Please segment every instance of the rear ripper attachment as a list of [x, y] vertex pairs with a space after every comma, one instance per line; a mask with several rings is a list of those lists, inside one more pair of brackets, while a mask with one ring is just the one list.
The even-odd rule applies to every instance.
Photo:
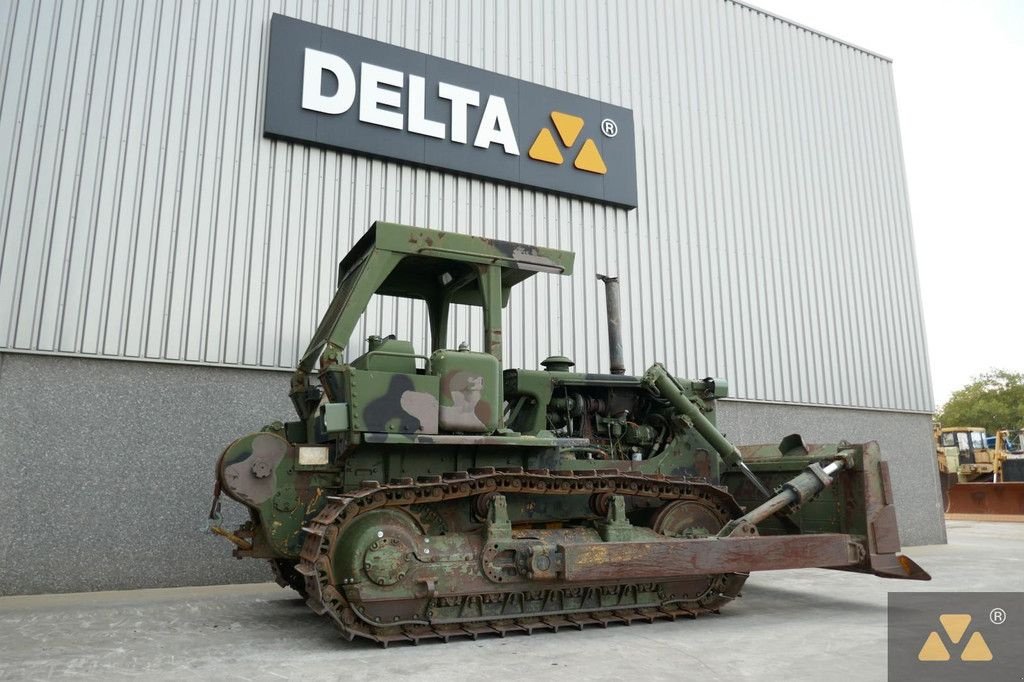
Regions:
[[[513, 286], [537, 272], [571, 274], [572, 253], [435, 231], [377, 223], [341, 262], [337, 294], [293, 376], [291, 396], [300, 419], [240, 438], [223, 452], [217, 468], [218, 490], [249, 508], [251, 520], [233, 532], [220, 527], [218, 499], [211, 513], [213, 529], [236, 544], [235, 556], [268, 559], [278, 582], [301, 593], [313, 610], [332, 619], [345, 637], [390, 643], [671, 619], [715, 612], [737, 596], [751, 571], [825, 566], [895, 578], [928, 579], [927, 573], [900, 552], [890, 483], [876, 443], [809, 446], [793, 435], [777, 446], [735, 447], [715, 426], [715, 400], [727, 394], [723, 380], [681, 381], [657, 363], [642, 377], [626, 375], [616, 331], [620, 318], [616, 305], [609, 305], [613, 374], [572, 373], [572, 360], [558, 355], [543, 362], [544, 370], [501, 370], [501, 310]], [[424, 300], [428, 309], [432, 343], [428, 356], [394, 335], [371, 337], [367, 353], [346, 362], [343, 354], [356, 321], [374, 293]], [[483, 351], [449, 350], [445, 334], [450, 303], [482, 306], [485, 330]], [[605, 278], [614, 304], [616, 278]]]

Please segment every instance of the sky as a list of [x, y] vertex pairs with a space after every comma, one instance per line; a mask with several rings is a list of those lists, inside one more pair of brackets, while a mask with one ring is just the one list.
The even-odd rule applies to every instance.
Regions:
[[924, 311], [934, 397], [938, 409], [954, 391], [982, 373], [995, 368], [1024, 373], [1024, 0], [749, 0], [752, 5], [892, 59]]

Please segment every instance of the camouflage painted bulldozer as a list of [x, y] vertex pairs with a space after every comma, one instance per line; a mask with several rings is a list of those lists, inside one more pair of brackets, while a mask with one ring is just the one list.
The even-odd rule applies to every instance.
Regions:
[[[613, 372], [608, 374], [575, 373], [568, 357], [548, 357], [541, 370], [502, 369], [502, 337], [531, 330], [502, 330], [502, 309], [516, 285], [537, 273], [571, 274], [574, 255], [565, 251], [377, 222], [340, 263], [337, 292], [293, 375], [290, 395], [299, 419], [237, 439], [218, 461], [212, 528], [236, 544], [235, 555], [269, 560], [279, 583], [301, 592], [314, 612], [328, 615], [345, 637], [390, 642], [452, 637], [688, 617], [716, 611], [738, 595], [750, 571], [823, 566], [896, 578], [929, 579], [921, 568], [900, 553], [891, 485], [876, 444], [807, 445], [795, 434], [776, 446], [735, 447], [715, 427], [715, 401], [728, 393], [721, 379], [679, 380], [656, 363], [642, 376], [627, 376], [622, 367], [616, 280], [607, 277]], [[431, 340], [429, 355], [402, 338], [372, 336], [364, 354], [345, 362], [349, 338], [374, 294], [425, 301]], [[452, 350], [446, 336], [452, 303], [482, 307], [484, 348]], [[251, 519], [232, 532], [219, 525], [220, 493], [248, 507]]]

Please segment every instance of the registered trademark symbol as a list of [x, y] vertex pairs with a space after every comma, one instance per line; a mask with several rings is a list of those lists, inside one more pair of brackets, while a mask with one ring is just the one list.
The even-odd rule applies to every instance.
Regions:
[[999, 625], [1005, 622], [1007, 614], [1003, 609], [998, 607], [991, 610], [989, 616], [991, 622], [996, 625]]
[[616, 122], [610, 118], [606, 118], [601, 121], [601, 130], [604, 135], [610, 138], [614, 138], [617, 134], [618, 131]]

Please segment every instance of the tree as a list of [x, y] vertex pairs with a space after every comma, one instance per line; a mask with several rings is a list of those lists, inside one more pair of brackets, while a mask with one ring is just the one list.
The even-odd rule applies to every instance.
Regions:
[[993, 370], [976, 377], [969, 384], [954, 392], [950, 398], [936, 415], [936, 419], [945, 427], [984, 427], [990, 435], [1001, 429], [1024, 429], [1024, 374], [1013, 373], [1001, 370]]

